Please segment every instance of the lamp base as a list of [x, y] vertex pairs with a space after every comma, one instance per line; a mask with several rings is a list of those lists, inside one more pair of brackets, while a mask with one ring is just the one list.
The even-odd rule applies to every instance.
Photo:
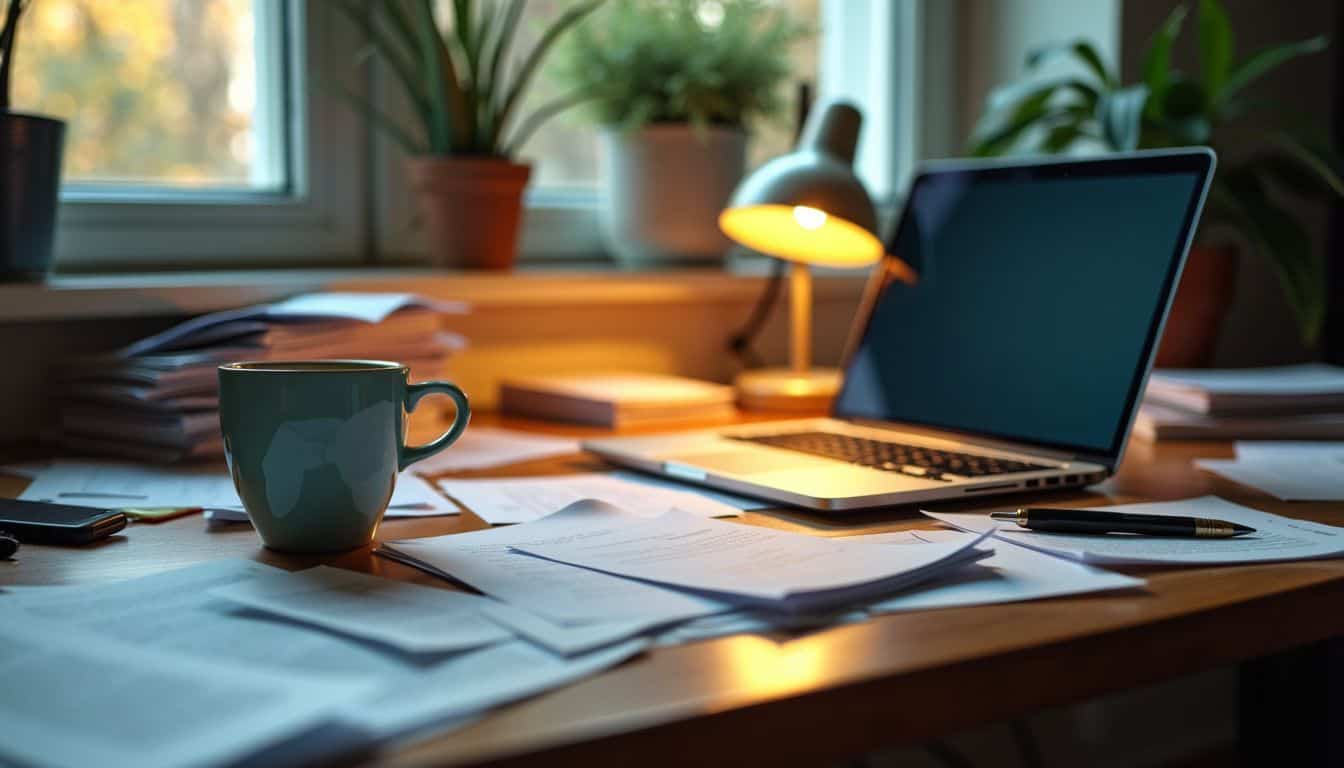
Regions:
[[746, 370], [735, 379], [738, 404], [748, 410], [789, 411], [825, 411], [840, 389], [841, 370], [830, 368], [815, 368], [800, 372], [785, 368]]

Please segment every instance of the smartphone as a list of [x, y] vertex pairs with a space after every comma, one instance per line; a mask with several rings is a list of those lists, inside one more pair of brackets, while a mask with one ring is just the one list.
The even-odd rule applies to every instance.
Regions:
[[40, 502], [0, 499], [0, 529], [9, 533], [22, 542], [31, 543], [75, 545], [84, 544], [110, 535], [123, 529], [127, 523], [127, 516], [120, 511]]

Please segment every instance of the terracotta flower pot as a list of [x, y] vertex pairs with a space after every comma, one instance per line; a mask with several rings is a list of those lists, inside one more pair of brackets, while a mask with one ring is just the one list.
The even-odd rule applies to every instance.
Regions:
[[497, 158], [475, 157], [425, 157], [408, 159], [408, 172], [425, 227], [431, 262], [438, 266], [470, 269], [507, 270], [514, 265], [522, 208], [522, 195], [530, 175], [530, 166]]
[[1218, 336], [1234, 295], [1237, 266], [1236, 253], [1233, 248], [1196, 246], [1191, 249], [1160, 344], [1156, 362], [1157, 367], [1184, 368], [1202, 367], [1209, 364]]

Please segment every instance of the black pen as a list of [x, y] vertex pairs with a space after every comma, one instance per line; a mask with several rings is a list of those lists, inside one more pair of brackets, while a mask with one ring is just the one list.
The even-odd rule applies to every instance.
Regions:
[[1018, 526], [1035, 531], [1078, 534], [1107, 534], [1114, 533], [1156, 536], [1201, 538], [1225, 538], [1255, 532], [1254, 528], [1218, 519], [1114, 512], [1097, 510], [1080, 510], [1041, 508], [1021, 508], [1014, 512], [993, 512], [991, 519], [1015, 522]]

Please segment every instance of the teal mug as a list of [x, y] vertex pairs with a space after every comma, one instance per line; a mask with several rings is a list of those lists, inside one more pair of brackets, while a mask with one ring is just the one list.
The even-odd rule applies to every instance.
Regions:
[[[409, 384], [407, 366], [392, 362], [351, 360], [291, 362], [238, 362], [219, 367], [220, 422], [230, 473], [250, 519], [267, 547], [288, 552], [322, 552], [354, 549], [372, 542], [401, 470], [448, 447], [464, 432], [471, 414], [466, 396], [458, 386], [441, 380]], [[422, 446], [406, 446], [406, 417], [423, 396], [434, 393], [448, 395], [457, 406], [453, 424], [443, 435]]]

